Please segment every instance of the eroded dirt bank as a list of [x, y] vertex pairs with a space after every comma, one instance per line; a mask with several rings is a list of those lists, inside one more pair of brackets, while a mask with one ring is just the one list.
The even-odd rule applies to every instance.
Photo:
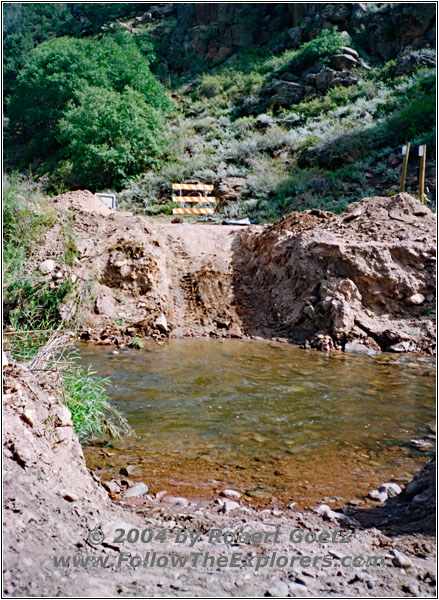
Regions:
[[[68, 302], [61, 310], [69, 318], [75, 311], [83, 313], [82, 337], [103, 343], [130, 343], [134, 338], [174, 336], [216, 336], [281, 338], [324, 350], [336, 349], [364, 353], [382, 350], [434, 352], [435, 339], [435, 214], [406, 193], [387, 198], [373, 197], [352, 205], [340, 216], [316, 210], [290, 214], [272, 226], [243, 228], [204, 224], [188, 225], [152, 222], [142, 217], [110, 210], [89, 192], [71, 192], [51, 200], [58, 213], [58, 223], [51, 231], [33, 262], [25, 267], [34, 273], [38, 269], [55, 282], [71, 277], [76, 289], [76, 300]], [[75, 257], [71, 266], [61, 266], [66, 227], [70, 230], [75, 241]]]
[[[315, 596], [384, 597], [388, 596], [435, 597], [434, 526], [435, 502], [435, 462], [431, 462], [403, 492], [375, 509], [363, 510], [339, 507], [337, 513], [324, 517], [320, 514], [273, 510], [257, 511], [225, 499], [204, 505], [163, 497], [126, 498], [121, 505], [112, 503], [101, 486], [87, 470], [80, 445], [73, 431], [69, 413], [59, 397], [55, 375], [33, 374], [16, 364], [4, 369], [4, 482], [4, 596], [57, 597], [170, 597]], [[114, 543], [117, 528], [162, 531], [162, 537], [149, 543]], [[237, 533], [241, 529], [251, 533], [272, 534], [265, 540], [254, 539], [233, 544], [209, 538], [214, 527]], [[343, 557], [382, 558], [384, 566], [352, 566], [352, 560], [342, 563]], [[89, 561], [87, 566], [54, 566], [54, 556], [74, 557]], [[177, 530], [200, 535], [191, 547], [188, 541], [176, 544]], [[87, 541], [89, 530], [102, 528], [104, 540], [94, 544]], [[324, 531], [329, 532], [324, 541], [300, 541], [299, 537], [309, 534], [311, 540]], [[142, 563], [134, 570], [125, 553], [141, 557]], [[230, 561], [234, 553], [240, 554], [233, 567], [216, 563], [218, 559]], [[194, 557], [192, 553], [200, 553], [199, 561], [204, 561], [207, 551], [210, 558], [204, 565], [193, 566]], [[171, 557], [188, 560], [186, 566], [170, 566]], [[164, 557], [160, 565], [151, 566], [152, 552]], [[330, 566], [323, 566], [322, 556], [330, 556]], [[106, 561], [106, 565], [93, 565], [92, 559]], [[336, 529], [350, 532], [346, 539]], [[290, 533], [296, 529], [300, 531], [290, 541]], [[148, 562], [143, 564], [149, 550]]]

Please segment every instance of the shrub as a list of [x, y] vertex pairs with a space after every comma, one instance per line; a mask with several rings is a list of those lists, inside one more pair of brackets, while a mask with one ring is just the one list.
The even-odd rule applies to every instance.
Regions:
[[157, 159], [164, 148], [164, 129], [160, 114], [154, 107], [150, 106], [141, 93], [129, 88], [120, 93], [100, 88], [88, 87], [76, 95], [76, 102], [71, 102], [58, 125], [58, 140], [64, 147], [63, 152], [72, 162], [72, 175], [77, 185], [99, 190], [106, 186], [118, 189], [126, 179], [157, 163]]

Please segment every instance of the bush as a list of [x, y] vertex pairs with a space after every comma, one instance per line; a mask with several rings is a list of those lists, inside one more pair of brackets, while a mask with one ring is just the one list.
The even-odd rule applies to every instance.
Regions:
[[142, 94], [130, 88], [125, 89], [122, 93], [90, 87], [77, 94], [75, 102], [71, 102], [58, 125], [59, 132], [58, 139], [63, 146], [63, 151], [73, 164], [71, 174], [77, 185], [93, 189], [101, 189], [105, 187], [119, 188], [126, 179], [142, 171], [147, 167], [156, 164], [158, 157], [164, 148], [164, 130], [160, 113], [146, 101]]
[[[9, 104], [10, 127], [27, 147], [22, 160], [27, 161], [39, 156], [39, 160], [51, 160], [51, 164], [61, 158], [72, 161], [72, 176], [77, 186], [85, 183], [78, 176], [83, 173], [84, 165], [97, 158], [96, 169], [104, 168], [105, 175], [93, 185], [120, 183], [124, 176], [141, 172], [151, 157], [158, 148], [157, 142], [153, 143], [151, 129], [161, 134], [161, 114], [168, 109], [169, 103], [160, 85], [150, 71], [148, 59], [142, 54], [132, 37], [122, 32], [112, 36], [105, 36], [99, 40], [79, 39], [64, 37], [42, 43], [31, 52], [27, 63], [18, 76], [16, 89]], [[86, 118], [86, 132], [73, 131], [69, 123], [80, 129], [79, 118]], [[114, 161], [120, 158], [120, 154], [125, 155], [120, 171], [114, 171]], [[113, 146], [115, 141], [123, 141], [123, 149], [116, 157]], [[67, 130], [76, 134], [67, 148], [62, 147], [66, 140]], [[140, 153], [136, 148], [144, 141], [148, 142], [146, 149], [149, 154]], [[81, 153], [80, 147], [88, 149], [88, 156], [78, 163]], [[110, 138], [109, 148], [103, 148], [105, 137]], [[116, 110], [109, 110], [112, 102]], [[116, 120], [115, 111], [121, 111]], [[134, 138], [133, 144], [128, 142], [130, 137]], [[91, 180], [87, 172], [85, 180]], [[133, 123], [128, 127], [129, 119]]]

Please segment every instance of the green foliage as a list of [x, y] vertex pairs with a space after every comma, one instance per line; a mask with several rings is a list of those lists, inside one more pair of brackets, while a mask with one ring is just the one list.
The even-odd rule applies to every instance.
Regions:
[[[55, 156], [72, 162], [72, 168], [69, 177], [77, 185], [87, 185], [91, 187], [119, 185], [124, 178], [139, 172], [152, 163], [163, 146], [158, 142], [162, 132], [162, 114], [170, 105], [160, 85], [150, 71], [148, 60], [140, 51], [132, 37], [122, 32], [112, 36], [105, 36], [99, 40], [60, 38], [43, 43], [33, 50], [25, 67], [19, 75], [15, 92], [11, 99], [9, 109], [11, 128], [19, 134], [23, 143], [27, 145], [24, 160], [29, 160], [36, 155], [46, 160]], [[93, 161], [95, 174], [91, 173]]]
[[317, 37], [302, 45], [294, 57], [290, 64], [292, 68], [301, 71], [310, 67], [318, 61], [324, 63], [328, 63], [333, 55], [339, 53], [345, 41], [340, 32], [335, 29], [324, 29]]
[[3, 227], [4, 241], [3, 264], [4, 322], [16, 329], [33, 330], [54, 329], [62, 322], [57, 308], [73, 290], [72, 283], [68, 280], [53, 286], [45, 280], [36, 278], [25, 272], [24, 265], [40, 242], [56, 221], [56, 213], [42, 198], [33, 183], [17, 175], [5, 176], [3, 206]]
[[93, 439], [106, 436], [117, 437], [130, 433], [130, 429], [124, 417], [113, 408], [105, 391], [109, 384], [109, 379], [95, 377], [95, 373], [90, 367], [86, 370], [76, 364], [72, 363], [69, 369], [63, 373], [62, 381], [65, 399], [72, 416], [74, 430], [82, 442], [88, 442]]
[[63, 147], [63, 151], [72, 163], [71, 176], [78, 185], [96, 189], [108, 186], [118, 189], [125, 180], [150, 166], [155, 164], [164, 147], [164, 131], [160, 113], [148, 103], [140, 92], [127, 88], [121, 93], [98, 88], [88, 87], [77, 94], [75, 103], [71, 101], [58, 124], [58, 140]]
[[21, 277], [24, 262], [28, 259], [32, 251], [43, 238], [45, 234], [54, 224], [56, 220], [56, 211], [45, 202], [32, 182], [17, 174], [4, 176], [3, 203], [3, 249], [4, 285], [8, 285]]

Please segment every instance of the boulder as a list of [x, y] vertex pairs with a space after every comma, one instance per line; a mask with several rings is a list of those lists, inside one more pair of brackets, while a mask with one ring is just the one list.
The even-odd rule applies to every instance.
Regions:
[[295, 82], [285, 81], [277, 81], [267, 88], [263, 89], [263, 95], [269, 98], [268, 104], [276, 108], [281, 107], [287, 107], [293, 104], [297, 104], [303, 99], [303, 86]]
[[358, 62], [356, 58], [349, 54], [337, 54], [332, 57], [331, 62], [333, 68], [337, 71], [348, 71], [358, 66]]
[[143, 482], [139, 482], [134, 485], [127, 490], [124, 495], [125, 498], [134, 498], [141, 497], [147, 494], [148, 492], [148, 486], [144, 483]]
[[302, 31], [300, 27], [295, 27], [288, 30], [288, 36], [291, 40], [290, 44], [292, 48], [297, 48], [301, 45], [302, 41]]
[[55, 260], [51, 259], [47, 259], [39, 264], [39, 269], [41, 273], [45, 275], [49, 274], [53, 272], [57, 266], [57, 264]]
[[169, 332], [168, 331], [168, 325], [167, 321], [166, 316], [162, 313], [155, 321], [154, 323], [156, 328], [165, 333]]

